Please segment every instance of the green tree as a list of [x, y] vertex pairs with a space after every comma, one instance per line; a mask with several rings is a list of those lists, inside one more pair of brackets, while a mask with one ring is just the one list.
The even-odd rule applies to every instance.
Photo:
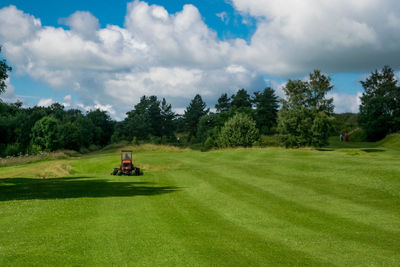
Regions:
[[250, 95], [249, 95], [245, 89], [241, 89], [237, 91], [237, 93], [231, 96], [232, 101], [231, 102], [231, 110], [235, 113], [245, 113], [253, 117], [252, 102]]
[[142, 96], [139, 103], [134, 106], [134, 109], [126, 113], [128, 117], [123, 121], [128, 125], [125, 127], [119, 127], [119, 131], [124, 128], [131, 132], [123, 135], [128, 136], [128, 140], [132, 140], [133, 136], [135, 136], [140, 139], [147, 139], [150, 135], [160, 137], [163, 135], [162, 128], [162, 119], [160, 103], [156, 96], [149, 96], [151, 97]]
[[59, 127], [61, 129], [60, 133], [62, 137], [63, 148], [78, 151], [83, 145], [83, 138], [85, 138], [82, 133], [82, 129], [78, 123], [69, 121]]
[[286, 147], [317, 146], [322, 146], [327, 144], [328, 133], [333, 123], [333, 99], [326, 98], [326, 95], [333, 87], [330, 82], [330, 77], [323, 75], [318, 69], [309, 75], [309, 81], [293, 80], [289, 80], [284, 89], [286, 95], [286, 99], [281, 100], [282, 105], [281, 109], [278, 113], [278, 128], [280, 140], [284, 143]]
[[174, 136], [174, 132], [176, 128], [175, 126], [174, 120], [176, 116], [176, 115], [172, 110], [172, 106], [166, 102], [165, 98], [163, 98], [161, 105], [161, 135], [170, 138]]
[[231, 106], [231, 100], [225, 92], [224, 94], [220, 95], [222, 96], [218, 99], [218, 103], [215, 106], [217, 112], [225, 112], [229, 110]]
[[365, 91], [361, 98], [360, 112], [358, 117], [360, 126], [363, 128], [369, 141], [375, 141], [381, 139], [390, 133], [392, 133], [400, 130], [400, 89], [397, 83], [393, 70], [386, 65], [380, 72], [376, 71], [371, 73], [369, 77], [364, 81], [360, 81]]
[[278, 98], [275, 94], [274, 90], [268, 87], [264, 89], [262, 93], [256, 92], [254, 94], [254, 98], [253, 103], [254, 101], [256, 109], [255, 112], [255, 118], [258, 128], [262, 134], [267, 134], [271, 133], [271, 129], [276, 126], [277, 121], [278, 103]]
[[97, 145], [104, 146], [110, 143], [111, 137], [113, 133], [114, 125], [114, 123], [111, 118], [108, 114], [107, 111], [103, 111], [99, 109], [95, 109], [97, 110], [92, 110], [87, 113], [86, 116], [89, 120], [90, 119], [95, 127], [94, 132], [93, 143]]
[[[8, 77], [8, 76], [7, 72], [12, 71], [12, 69], [11, 67], [7, 65], [7, 63], [5, 59], [1, 59], [3, 60], [0, 60], [0, 94], [4, 92], [6, 88], [6, 86], [5, 82]], [[0, 45], [0, 52], [1, 54], [1, 49], [2, 47]]]
[[148, 111], [149, 116], [151, 131], [151, 135], [160, 137], [163, 135], [162, 128], [162, 117], [161, 113], [160, 102], [157, 98], [156, 96], [150, 96], [149, 99], [148, 104], [149, 102]]
[[205, 142], [207, 138], [211, 137], [212, 138], [216, 138], [216, 132], [219, 125], [219, 114], [211, 113], [201, 116], [198, 126], [197, 134], [197, 138], [199, 142], [203, 143]]
[[226, 122], [222, 128], [218, 137], [217, 143], [219, 147], [233, 147], [242, 146], [247, 147], [252, 146], [253, 143], [258, 140], [259, 136], [259, 132], [256, 126], [256, 122], [247, 114], [238, 113]]
[[204, 102], [199, 94], [197, 94], [186, 109], [184, 113], [184, 117], [186, 129], [189, 133], [189, 141], [192, 137], [196, 137], [197, 129], [200, 118], [205, 115], [210, 111], [206, 107], [206, 103]]
[[32, 144], [39, 146], [43, 150], [49, 151], [53, 151], [62, 147], [61, 144], [60, 124], [58, 120], [51, 116], [46, 116], [36, 122], [33, 128], [31, 133], [32, 137]]

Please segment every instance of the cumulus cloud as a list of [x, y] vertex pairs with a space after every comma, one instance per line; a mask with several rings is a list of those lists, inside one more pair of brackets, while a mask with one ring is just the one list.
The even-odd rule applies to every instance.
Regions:
[[360, 97], [362, 96], [362, 92], [357, 92], [357, 94], [355, 95], [343, 93], [328, 93], [327, 96], [329, 98], [333, 98], [333, 102], [335, 106], [335, 112], [338, 113], [342, 113], [346, 112], [357, 113], [359, 112], [359, 107], [361, 103]]
[[90, 12], [81, 11], [77, 11], [67, 18], [63, 18], [59, 19], [59, 22], [69, 26], [72, 31], [85, 38], [92, 39], [96, 37], [96, 31], [98, 30], [99, 26], [99, 22], [97, 18], [93, 16]]
[[[1, 14], [7, 14], [7, 25], [0, 24], [0, 42], [4, 44], [6, 58], [18, 73], [27, 74], [34, 79], [58, 90], [73, 91], [82, 99], [81, 108], [98, 108], [109, 111], [112, 116], [119, 117], [134, 106], [143, 94], [164, 97], [176, 108], [184, 108], [195, 94], [200, 93], [211, 105], [223, 91], [233, 91], [242, 87], [252, 90], [261, 90], [265, 85], [261, 74], [254, 69], [231, 63], [232, 43], [219, 40], [216, 33], [205, 25], [197, 8], [192, 5], [184, 5], [182, 11], [170, 15], [162, 6], [150, 5], [141, 1], [128, 2], [124, 28], [110, 24], [104, 28], [99, 28], [98, 19], [88, 12], [78, 11], [66, 18], [59, 21], [71, 28], [42, 27], [39, 20], [11, 6], [0, 9]], [[29, 29], [16, 36], [6, 26], [8, 25]], [[49, 104], [51, 99], [43, 99], [39, 101], [41, 105]], [[73, 106], [68, 100], [64, 103]]]
[[253, 62], [253, 66], [259, 71], [282, 76], [297, 74], [302, 74], [315, 68], [320, 68], [327, 72], [346, 71], [369, 71], [374, 68], [388, 64], [396, 68], [400, 67], [400, 32], [398, 28], [400, 17], [400, 2], [393, 0], [380, 1], [376, 0], [321, 1], [307, 0], [302, 1], [292, 0], [272, 0], [268, 1], [254, 0], [232, 0], [234, 7], [241, 12], [257, 18], [257, 29], [249, 44], [242, 42], [237, 43], [242, 47], [243, 53], [237, 54], [237, 60], [245, 62]]
[[[192, 5], [184, 5], [181, 11], [171, 15], [164, 7], [136, 0], [128, 3], [124, 26], [108, 25], [101, 29], [97, 18], [88, 12], [78, 11], [59, 21], [70, 28], [42, 26], [40, 19], [11, 6], [0, 9], [0, 39], [5, 57], [18, 73], [28, 75], [35, 80], [68, 94], [73, 91], [81, 100], [82, 108], [99, 108], [109, 111], [116, 118], [121, 117], [136, 104], [142, 95], [155, 95], [166, 98], [177, 110], [184, 108], [195, 94], [200, 93], [211, 106], [223, 92], [233, 93], [241, 87], [251, 91], [263, 89], [266, 85], [263, 76], [267, 74], [288, 78], [292, 75], [303, 75], [317, 68], [330, 73], [337, 71], [369, 71], [386, 63], [398, 69], [400, 60], [400, 33], [398, 29], [400, 18], [400, 3], [394, 0], [304, 1], [288, 0], [284, 1], [232, 0], [233, 7], [247, 18], [255, 18], [256, 30], [249, 43], [242, 39], [220, 40], [215, 32], [205, 24], [197, 8]], [[347, 103], [347, 109], [354, 110], [354, 104], [336, 97], [340, 103]], [[275, 86], [278, 96], [282, 95], [282, 83]], [[65, 103], [77, 106], [66, 98]], [[222, 19], [226, 18], [225, 14], [219, 13]]]
[[10, 78], [7, 78], [5, 81], [6, 86], [6, 90], [0, 95], [2, 100], [6, 102], [16, 102], [19, 100], [17, 95], [15, 95], [15, 89], [13, 85], [11, 83]]
[[39, 100], [37, 104], [37, 106], [46, 107], [47, 107], [54, 103], [55, 101], [51, 98], [43, 98]]

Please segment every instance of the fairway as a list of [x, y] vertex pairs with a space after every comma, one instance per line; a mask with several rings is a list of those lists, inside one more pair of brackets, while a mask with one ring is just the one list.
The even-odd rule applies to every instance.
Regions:
[[144, 176], [110, 176], [112, 169], [119, 164], [119, 149], [115, 148], [72, 159], [46, 161], [0, 168], [0, 266], [21, 265], [77, 265], [192, 266], [271, 266], [285, 265], [342, 266], [397, 266], [400, 261], [400, 151], [383, 143], [369, 147], [363, 146], [320, 150], [302, 149], [264, 148], [221, 150], [202, 152], [159, 146], [125, 147], [134, 150], [134, 160], [144, 171]]

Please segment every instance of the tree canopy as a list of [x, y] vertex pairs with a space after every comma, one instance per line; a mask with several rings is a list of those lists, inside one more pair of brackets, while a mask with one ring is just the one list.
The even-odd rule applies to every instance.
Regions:
[[326, 98], [326, 95], [333, 87], [330, 82], [330, 77], [323, 74], [318, 70], [316, 70], [309, 75], [309, 81], [295, 80], [289, 80], [284, 89], [286, 99], [281, 99], [282, 107], [278, 114], [278, 128], [281, 141], [288, 147], [315, 146], [322, 146], [327, 144], [328, 133], [331, 127], [333, 120], [333, 99]]
[[206, 104], [202, 99], [202, 98], [198, 93], [191, 101], [189, 105], [186, 109], [184, 113], [184, 117], [186, 129], [188, 131], [189, 135], [189, 139], [193, 137], [196, 137], [198, 124], [202, 116], [206, 115], [209, 111]]
[[278, 98], [275, 94], [274, 90], [268, 87], [261, 92], [254, 92], [254, 98], [253, 102], [255, 103], [255, 120], [257, 124], [258, 129], [264, 134], [268, 134], [272, 132], [272, 128], [276, 125], [277, 115], [279, 104]]
[[[6, 88], [6, 84], [5, 82], [8, 77], [8, 73], [6, 72], [12, 71], [12, 69], [11, 67], [7, 65], [7, 63], [5, 59], [1, 59], [3, 60], [0, 60], [0, 94], [4, 92]], [[2, 47], [0, 45], [0, 52], [1, 54], [1, 49]]]
[[386, 66], [380, 71], [374, 71], [363, 81], [361, 83], [364, 89], [364, 93], [361, 97], [361, 101], [359, 119], [359, 123], [366, 133], [368, 140], [373, 141], [379, 140], [389, 134], [400, 130], [400, 90], [397, 79], [396, 79], [393, 71], [390, 67]]

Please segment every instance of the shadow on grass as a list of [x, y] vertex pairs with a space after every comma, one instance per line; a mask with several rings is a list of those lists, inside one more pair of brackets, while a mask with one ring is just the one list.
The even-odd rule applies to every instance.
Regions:
[[65, 178], [53, 178], [45, 179], [23, 178], [8, 178], [0, 180], [0, 201], [17, 200], [42, 199], [59, 199], [70, 198], [93, 197], [118, 197], [141, 196], [150, 196], [176, 192], [180, 188], [171, 186], [155, 186], [154, 184], [146, 182], [115, 182], [104, 179], [90, 179], [90, 177], [67, 177]]
[[368, 148], [370, 149], [360, 149], [363, 151], [369, 153], [386, 152], [385, 151], [384, 149]]

